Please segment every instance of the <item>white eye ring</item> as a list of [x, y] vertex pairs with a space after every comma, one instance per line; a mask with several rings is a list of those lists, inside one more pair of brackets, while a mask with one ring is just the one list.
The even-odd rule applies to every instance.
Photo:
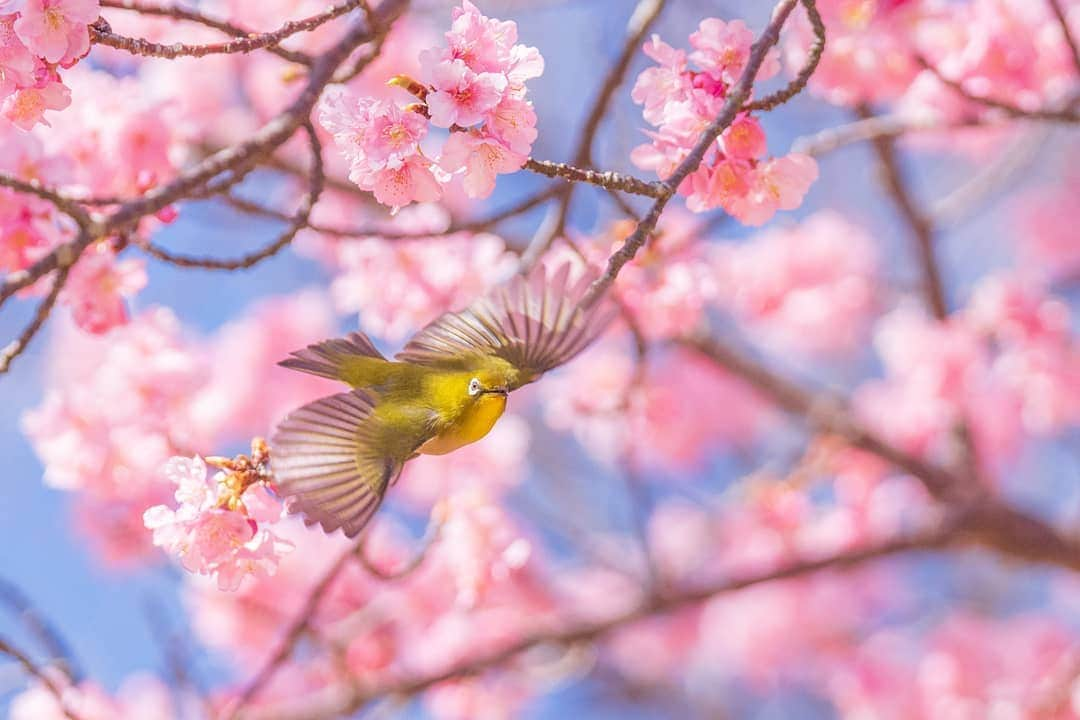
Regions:
[[475, 396], [479, 394], [481, 390], [480, 382], [478, 378], [471, 378], [468, 388], [468, 394], [471, 396]]

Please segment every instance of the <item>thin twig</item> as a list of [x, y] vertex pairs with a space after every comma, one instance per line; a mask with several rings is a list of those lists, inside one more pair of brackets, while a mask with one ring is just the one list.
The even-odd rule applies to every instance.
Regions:
[[63, 672], [73, 683], [78, 681], [83, 674], [79, 664], [75, 659], [69, 644], [49, 620], [37, 610], [26, 595], [13, 583], [0, 577], [0, 604], [6, 605], [9, 609], [26, 627], [28, 631], [50, 656], [50, 662]]
[[373, 576], [382, 581], [394, 581], [407, 576], [417, 569], [423, 562], [431, 548], [438, 540], [445, 521], [443, 514], [434, 513], [429, 522], [424, 535], [420, 541], [418, 549], [413, 553], [412, 557], [397, 568], [389, 571], [382, 569], [367, 556], [366, 545], [366, 536], [361, 539], [355, 548], [355, 555], [365, 569]]
[[299, 612], [284, 632], [275, 651], [253, 676], [228, 709], [222, 716], [234, 720], [240, 716], [244, 708], [263, 688], [272, 678], [277, 669], [289, 658], [312, 621], [327, 591], [349, 561], [355, 557], [356, 546], [351, 546], [347, 551], [343, 552], [312, 588]]
[[224, 42], [193, 45], [181, 43], [165, 44], [148, 41], [144, 39], [127, 37], [113, 33], [107, 23], [101, 18], [89, 27], [91, 40], [95, 43], [126, 51], [134, 55], [163, 58], [200, 57], [215, 54], [225, 54], [246, 53], [275, 46], [292, 35], [310, 31], [359, 7], [359, 0], [347, 0], [313, 16], [299, 20], [286, 22], [276, 30], [264, 33], [251, 34]]
[[[125, 10], [151, 16], [163, 17], [192, 22], [215, 29], [229, 36], [247, 39], [256, 34], [228, 22], [212, 18], [190, 8], [173, 5], [153, 5], [133, 0], [100, 0], [101, 7]], [[304, 65], [310, 65], [314, 59], [306, 53], [286, 49], [276, 44], [262, 48], [288, 61]]]
[[729, 89], [727, 97], [717, 117], [703, 133], [696, 145], [665, 182], [661, 183], [662, 191], [647, 214], [637, 225], [634, 231], [619, 249], [609, 257], [605, 272], [591, 284], [581, 302], [581, 306], [587, 308], [596, 303], [613, 283], [621, 270], [635, 255], [655, 228], [665, 207], [684, 179], [699, 167], [706, 153], [723, 130], [728, 127], [742, 109], [748, 97], [757, 74], [769, 50], [779, 41], [779, 31], [799, 0], [781, 0], [774, 10], [772, 20], [753, 45], [745, 68], [737, 83]]
[[0, 655], [6, 655], [16, 661], [27, 674], [39, 682], [54, 698], [63, 715], [70, 720], [82, 720], [69, 706], [64, 700], [64, 691], [49, 674], [46, 669], [41, 668], [27, 655], [0, 636]]
[[29, 344], [38, 333], [51, 313], [62, 290], [67, 280], [71, 267], [66, 265], [58, 270], [53, 280], [53, 284], [48, 294], [38, 306], [32, 319], [16, 339], [0, 350], [0, 374], [6, 373], [10, 368], [12, 361], [25, 351]]
[[1059, 110], [1042, 108], [1034, 109], [1026, 109], [999, 99], [976, 95], [967, 90], [961, 81], [955, 80], [944, 76], [941, 71], [922, 56], [916, 55], [916, 60], [923, 68], [928, 70], [940, 81], [966, 100], [994, 109], [1002, 111], [1013, 118], [1026, 119], [1073, 124], [1080, 123], [1080, 114], [1069, 108]]
[[[624, 81], [632, 60], [639, 48], [645, 35], [655, 22], [666, 4], [666, 0], [639, 0], [627, 24], [627, 34], [620, 53], [608, 71], [583, 125], [572, 160], [573, 165], [587, 168], [593, 164], [593, 146], [601, 123], [617, 90]], [[548, 250], [556, 238], [564, 235], [575, 190], [575, 183], [570, 183], [561, 191], [558, 207], [537, 230], [521, 258], [520, 271], [526, 274]], [[613, 187], [606, 187], [607, 192], [620, 199]]]
[[1080, 44], [1073, 33], [1066, 13], [1058, 0], [1047, 0], [1048, 4], [1058, 23], [1063, 35], [1063, 37], [1070, 50], [1073, 63], [1078, 73], [1080, 73]]
[[7, 187], [15, 191], [36, 196], [53, 204], [61, 212], [71, 217], [80, 228], [87, 229], [92, 222], [88, 212], [76, 199], [67, 197], [52, 189], [46, 188], [36, 181], [25, 181], [18, 178], [0, 174], [0, 187]]
[[539, 632], [512, 642], [501, 648], [483, 653], [439, 671], [424, 675], [396, 679], [369, 689], [365, 692], [327, 697], [322, 707], [307, 702], [299, 713], [276, 712], [272, 706], [251, 714], [249, 720], [321, 720], [351, 715], [375, 700], [386, 697], [408, 698], [444, 682], [474, 676], [503, 665], [532, 648], [543, 646], [568, 646], [599, 641], [617, 630], [654, 616], [670, 613], [708, 601], [714, 597], [766, 583], [795, 578], [821, 571], [851, 569], [873, 560], [914, 551], [937, 549], [950, 540], [952, 529], [950, 525], [837, 554], [827, 558], [796, 561], [780, 568], [725, 580], [695, 589], [688, 589], [653, 599], [626, 612], [605, 620], [575, 624], [565, 628]]
[[645, 181], [633, 176], [617, 173], [613, 171], [599, 171], [577, 167], [567, 164], [528, 158], [523, 166], [524, 169], [553, 178], [563, 179], [572, 182], [583, 182], [601, 187], [654, 198], [661, 198], [665, 192], [664, 183]]
[[[916, 244], [923, 280], [923, 291], [929, 307], [936, 319], [943, 320], [948, 316], [948, 306], [943, 283], [934, 248], [934, 231], [930, 219], [918, 208], [901, 171], [893, 139], [879, 134], [871, 140], [880, 168], [882, 181], [890, 197], [911, 231]], [[856, 111], [860, 119], [866, 120], [874, 117], [872, 112], [867, 106], [860, 106]]]
[[988, 126], [994, 124], [980, 118], [968, 118], [957, 122], [943, 123], [937, 118], [932, 116], [912, 117], [900, 115], [876, 115], [820, 131], [814, 134], [797, 138], [792, 144], [792, 151], [817, 157], [849, 145], [872, 140], [881, 137], [895, 138], [913, 133], [947, 131]]
[[233, 259], [224, 259], [209, 257], [199, 257], [175, 254], [147, 241], [137, 243], [145, 252], [158, 259], [181, 267], [211, 270], [222, 270], [229, 271], [249, 268], [266, 259], [270, 258], [292, 242], [299, 231], [307, 227], [311, 213], [323, 190], [324, 173], [321, 144], [313, 126], [308, 122], [303, 125], [311, 147], [311, 167], [309, 173], [309, 189], [299, 208], [290, 219], [289, 226], [272, 242], [258, 250]]
[[814, 38], [807, 55], [806, 61], [795, 77], [782, 89], [759, 100], [748, 103], [744, 108], [745, 111], [769, 111], [790, 100], [803, 90], [819, 64], [826, 45], [826, 27], [816, 6], [816, 0], [799, 0], [806, 12], [811, 25]]

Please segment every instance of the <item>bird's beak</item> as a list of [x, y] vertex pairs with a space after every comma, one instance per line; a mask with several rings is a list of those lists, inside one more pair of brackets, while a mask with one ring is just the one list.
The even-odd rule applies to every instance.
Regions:
[[496, 394], [504, 396], [504, 397], [508, 396], [509, 391], [507, 387], [502, 387], [490, 388], [483, 391], [484, 394]]

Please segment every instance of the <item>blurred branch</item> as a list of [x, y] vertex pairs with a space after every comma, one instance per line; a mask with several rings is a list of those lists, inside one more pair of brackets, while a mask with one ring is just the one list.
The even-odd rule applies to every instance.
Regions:
[[85, 229], [91, 225], [91, 217], [85, 208], [80, 205], [78, 200], [63, 195], [54, 190], [43, 187], [36, 181], [26, 181], [13, 177], [0, 174], [0, 187], [6, 187], [18, 192], [36, 196], [53, 204], [61, 212], [71, 217], [80, 228]]
[[[934, 316], [939, 320], [944, 320], [948, 315], [947, 302], [940, 270], [934, 252], [934, 231], [930, 219], [918, 208], [901, 170], [893, 138], [883, 135], [872, 137], [871, 142], [877, 157], [882, 181], [892, 201], [908, 226], [915, 241], [923, 278], [923, 290], [926, 301]], [[869, 120], [875, 116], [867, 106], [861, 106], [855, 111], [862, 120]]]
[[302, 125], [309, 139], [311, 151], [311, 166], [309, 171], [308, 192], [294, 215], [290, 219], [289, 226], [272, 242], [255, 252], [233, 259], [222, 259], [206, 257], [197, 257], [175, 254], [147, 241], [137, 243], [139, 247], [155, 258], [181, 267], [214, 270], [233, 270], [249, 268], [274, 255], [290, 243], [299, 231], [307, 227], [311, 213], [323, 190], [325, 177], [322, 159], [322, 147], [315, 130], [309, 121]]
[[1026, 109], [998, 99], [976, 95], [968, 91], [961, 82], [944, 76], [939, 69], [922, 56], [916, 55], [916, 60], [923, 68], [928, 70], [940, 81], [966, 100], [994, 109], [1002, 111], [1013, 118], [1022, 119], [1028, 119], [1071, 124], [1080, 123], [1080, 114], [1071, 109], [1054, 110], [1050, 109]]
[[[572, 161], [574, 165], [587, 168], [593, 165], [593, 147], [600, 125], [609, 108], [615, 92], [624, 82], [631, 63], [648, 31], [653, 25], [666, 4], [666, 0], [639, 0], [627, 24], [627, 35], [619, 55], [609, 69], [582, 127]], [[562, 189], [558, 208], [537, 231], [521, 258], [521, 270], [526, 273], [548, 250], [556, 238], [564, 234], [575, 187], [573, 182]], [[611, 195], [621, 201], [613, 187], [604, 187]]]
[[[553, 184], [540, 191], [524, 198], [514, 204], [485, 216], [470, 220], [454, 221], [444, 230], [433, 232], [406, 232], [381, 229], [376, 226], [360, 227], [346, 227], [322, 225], [317, 223], [308, 223], [307, 228], [317, 233], [344, 238], [364, 238], [371, 237], [387, 240], [423, 239], [463, 232], [479, 232], [488, 230], [505, 220], [527, 212], [542, 204], [558, 193], [560, 189], [558, 185]], [[274, 209], [263, 206], [258, 203], [232, 195], [228, 195], [223, 198], [226, 203], [240, 211], [281, 220], [288, 220], [291, 216]]]
[[814, 134], [797, 138], [792, 145], [793, 151], [817, 157], [851, 144], [872, 140], [883, 137], [892, 138], [920, 132], [942, 132], [997, 124], [980, 118], [969, 118], [953, 123], [943, 123], [937, 118], [929, 116], [913, 117], [893, 114], [867, 117], [842, 125], [820, 131]]
[[717, 596], [765, 583], [794, 578], [821, 571], [852, 569], [872, 560], [913, 551], [937, 548], [949, 540], [953, 528], [945, 526], [913, 535], [894, 539], [875, 545], [851, 550], [824, 558], [796, 561], [779, 568], [721, 581], [698, 588], [676, 591], [606, 620], [576, 624], [564, 629], [556, 629], [525, 637], [498, 649], [456, 664], [440, 672], [394, 680], [361, 692], [327, 697], [325, 704], [305, 703], [303, 709], [293, 712], [278, 712], [271, 705], [244, 716], [250, 720], [324, 720], [353, 714], [371, 702], [386, 697], [404, 698], [415, 695], [444, 682], [474, 676], [503, 665], [530, 649], [541, 646], [564, 646], [595, 642], [624, 627], [651, 617], [673, 612], [705, 602]]
[[751, 92], [754, 80], [769, 50], [778, 42], [780, 30], [799, 0], [781, 0], [774, 10], [771, 21], [753, 45], [745, 68], [739, 79], [730, 89], [718, 116], [706, 129], [693, 149], [668, 178], [660, 185], [663, 189], [651, 208], [622, 246], [609, 257], [605, 272], [591, 284], [581, 302], [582, 307], [587, 308], [596, 303], [614, 282], [622, 267], [632, 259], [655, 228], [664, 209], [684, 179], [699, 167], [706, 152], [723, 130], [731, 124], [742, 109]]
[[[162, 17], [191, 22], [212, 28], [233, 37], [249, 40], [256, 34], [228, 22], [209, 17], [193, 9], [174, 5], [153, 5], [133, 0], [100, 0], [100, 7], [132, 11], [144, 15]], [[313, 61], [311, 56], [303, 52], [288, 50], [277, 44], [270, 44], [262, 48], [288, 61], [309, 66]]]
[[[231, 35], [243, 34], [236, 39], [224, 42], [195, 45], [180, 43], [164, 44], [123, 36], [112, 32], [108, 22], [102, 17], [89, 27], [91, 42], [122, 50], [134, 55], [163, 58], [198, 57], [215, 54], [246, 53], [275, 46], [292, 35], [313, 30], [320, 26], [360, 7], [360, 0], [346, 0], [341, 3], [315, 15], [296, 21], [288, 21], [276, 30], [264, 33], [250, 34], [224, 23], [210, 25]], [[208, 25], [213, 22], [199, 15], [198, 22]], [[309, 59], [292, 61], [310, 64]], [[183, 19], [195, 19], [189, 16]]]
[[54, 698], [63, 715], [70, 720], [82, 720], [65, 702], [63, 690], [50, 675], [46, 669], [40, 667], [27, 655], [0, 636], [0, 655], [5, 655], [11, 658], [22, 667], [25, 673], [39, 682]]
[[59, 269], [53, 279], [53, 284], [45, 298], [39, 304], [32, 319], [16, 339], [11, 342], [0, 351], [0, 374], [7, 373], [14, 359], [24, 352], [34, 337], [38, 334], [54, 307], [59, 295], [67, 281], [71, 269], [70, 265]]
[[937, 225], [950, 225], [969, 215], [992, 194], [1002, 189], [1018, 171], [1028, 166], [1037, 156], [1051, 130], [1044, 125], [1034, 127], [1010, 145], [992, 161], [981, 167], [968, 179], [932, 205], [930, 211], [930, 216]]
[[382, 581], [391, 581], [400, 579], [409, 575], [421, 565], [426, 557], [429, 550], [439, 538], [445, 519], [443, 515], [436, 509], [433, 513], [418, 548], [410, 559], [394, 570], [388, 571], [381, 568], [368, 558], [366, 550], [366, 536], [361, 538], [355, 549], [355, 555], [365, 569], [373, 576]]
[[274, 652], [256, 672], [229, 706], [222, 712], [221, 717], [234, 720], [240, 717], [246, 705], [253, 700], [271, 679], [280, 666], [289, 659], [300, 640], [311, 624], [323, 598], [336, 578], [347, 564], [356, 554], [356, 545], [352, 545], [340, 556], [311, 589], [303, 605], [292, 622], [284, 631], [277, 647]]
[[49, 655], [50, 662], [65, 674], [72, 682], [76, 682], [81, 678], [82, 672], [71, 651], [69, 645], [48, 619], [35, 608], [27, 596], [13, 583], [0, 577], [0, 603], [6, 606], [18, 618], [40, 645]]
[[1067, 15], [1061, 5], [1060, 0], [1047, 0], [1049, 6], [1058, 23], [1063, 35], [1063, 38], [1070, 50], [1072, 61], [1078, 73], [1080, 73], [1080, 46], [1071, 29]]
[[815, 429], [836, 435], [853, 447], [871, 453], [920, 480], [930, 493], [958, 516], [956, 531], [965, 541], [988, 547], [1008, 556], [1033, 562], [1056, 565], [1080, 572], [1080, 542], [1061, 534], [1041, 520], [1011, 508], [959, 476], [898, 449], [861, 425], [848, 409], [843, 401], [829, 395], [814, 395], [710, 338], [698, 336], [684, 339], [683, 343], [749, 384], [765, 398], [787, 412], [804, 418]]

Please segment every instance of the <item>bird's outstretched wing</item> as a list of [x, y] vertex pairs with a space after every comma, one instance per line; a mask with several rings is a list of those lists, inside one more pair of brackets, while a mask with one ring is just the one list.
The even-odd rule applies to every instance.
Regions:
[[570, 264], [565, 264], [551, 274], [540, 265], [527, 276], [517, 275], [461, 311], [445, 313], [416, 334], [394, 359], [437, 367], [454, 366], [478, 355], [493, 355], [504, 359], [521, 371], [518, 386], [531, 382], [547, 371], [567, 362], [587, 347], [603, 330], [616, 312], [613, 303], [602, 301], [583, 309], [579, 302], [594, 276], [587, 273], [575, 281], [570, 281]]
[[400, 473], [404, 460], [400, 453], [387, 452], [387, 438], [394, 432], [374, 414], [375, 399], [364, 391], [355, 390], [319, 399], [294, 411], [280, 424], [271, 443], [272, 454], [271, 465], [279, 493], [285, 497], [288, 511], [303, 513], [307, 525], [318, 523], [327, 533], [342, 528], [348, 537], [354, 537], [365, 527], [380, 505], [388, 487]]

